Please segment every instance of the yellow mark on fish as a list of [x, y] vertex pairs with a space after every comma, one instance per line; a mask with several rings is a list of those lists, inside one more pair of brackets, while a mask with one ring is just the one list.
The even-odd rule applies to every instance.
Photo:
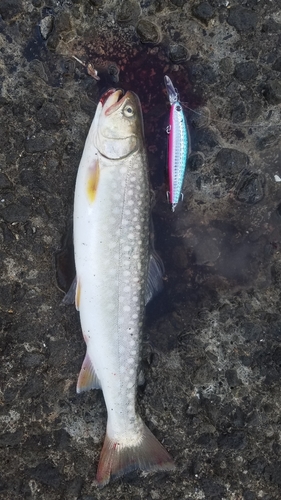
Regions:
[[99, 166], [98, 161], [94, 161], [96, 162], [90, 167], [88, 171], [87, 182], [87, 196], [90, 203], [93, 203], [95, 199], [99, 180]]
[[79, 311], [80, 304], [81, 288], [80, 280], [78, 278], [77, 280], [76, 293], [75, 298], [75, 302], [76, 310]]

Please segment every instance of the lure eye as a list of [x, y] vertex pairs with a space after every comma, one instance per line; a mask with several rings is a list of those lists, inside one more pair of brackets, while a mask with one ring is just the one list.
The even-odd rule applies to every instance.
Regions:
[[129, 105], [125, 107], [123, 112], [125, 116], [129, 118], [133, 116], [134, 115], [134, 111], [132, 107]]
[[177, 111], [181, 111], [181, 106], [177, 105], [176, 108]]

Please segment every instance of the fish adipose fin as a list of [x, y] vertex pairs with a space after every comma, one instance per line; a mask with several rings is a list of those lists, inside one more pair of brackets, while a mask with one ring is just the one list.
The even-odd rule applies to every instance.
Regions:
[[148, 275], [146, 287], [145, 304], [146, 304], [157, 294], [162, 291], [163, 287], [163, 282], [164, 266], [162, 260], [158, 254], [153, 249], [150, 255], [149, 262]]
[[79, 393], [87, 391], [91, 389], [101, 389], [101, 385], [99, 380], [96, 374], [93, 366], [89, 357], [87, 353], [86, 354], [79, 375], [77, 383], [76, 392]]
[[175, 469], [175, 465], [172, 458], [147, 427], [143, 423], [142, 434], [142, 438], [137, 445], [129, 446], [125, 446], [119, 443], [113, 441], [106, 435], [99, 462], [97, 474], [97, 482], [99, 487], [105, 486], [111, 479], [115, 479], [135, 470], [138, 469], [145, 471], [170, 471]]
[[67, 305], [74, 304], [75, 302], [76, 291], [77, 285], [77, 280], [76, 275], [68, 291], [64, 297], [61, 303], [63, 305]]

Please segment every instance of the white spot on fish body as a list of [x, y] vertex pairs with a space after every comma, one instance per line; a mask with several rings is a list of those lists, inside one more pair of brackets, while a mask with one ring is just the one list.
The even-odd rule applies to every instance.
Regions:
[[130, 310], [130, 306], [126, 305], [123, 307], [123, 309], [125, 312], [129, 312]]
[[108, 270], [109, 274], [109, 275], [113, 276], [116, 275], [117, 271], [115, 268], [112, 268]]
[[108, 248], [111, 249], [115, 248], [117, 245], [117, 243], [113, 241], [112, 241], [108, 244]]

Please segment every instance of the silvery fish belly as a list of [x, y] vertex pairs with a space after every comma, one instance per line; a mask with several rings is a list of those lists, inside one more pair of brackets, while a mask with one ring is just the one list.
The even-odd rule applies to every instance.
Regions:
[[112, 89], [101, 97], [85, 145], [77, 176], [74, 205], [74, 240], [76, 275], [75, 303], [79, 311], [82, 330], [87, 347], [87, 351], [78, 380], [77, 393], [96, 387], [102, 389], [108, 413], [107, 430], [97, 472], [97, 481], [100, 486], [107, 484], [111, 478], [118, 477], [133, 469], [152, 470], [170, 470], [175, 467], [170, 456], [145, 425], [136, 412], [135, 404], [139, 350], [145, 304], [161, 286], [161, 267], [149, 244], [150, 195], [147, 174], [147, 160], [144, 145], [142, 114], [138, 97], [130, 91], [123, 96], [121, 91]]

